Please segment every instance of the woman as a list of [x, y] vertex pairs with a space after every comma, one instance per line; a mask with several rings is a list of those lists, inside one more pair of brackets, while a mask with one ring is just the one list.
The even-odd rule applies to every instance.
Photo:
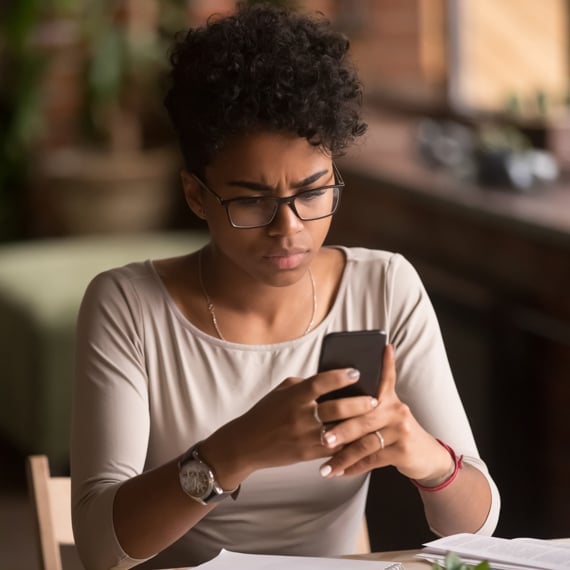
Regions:
[[[353, 552], [363, 514], [370, 470], [392, 465], [417, 485], [429, 524], [439, 534], [494, 531], [499, 511], [498, 493], [478, 453], [451, 375], [434, 312], [415, 271], [401, 256], [386, 252], [323, 246], [344, 183], [333, 161], [366, 130], [360, 116], [361, 85], [347, 58], [348, 41], [323, 22], [271, 7], [239, 8], [236, 14], [191, 31], [173, 48], [172, 85], [165, 102], [179, 136], [186, 167], [181, 177], [188, 206], [208, 224], [211, 241], [202, 251], [175, 258], [135, 263], [97, 275], [85, 294], [78, 323], [72, 452], [73, 512], [76, 543], [86, 568], [128, 568], [150, 558], [148, 567], [195, 565], [216, 555], [221, 548], [246, 552], [327, 556]], [[378, 397], [361, 396], [317, 403], [319, 396], [358, 381], [358, 370], [342, 369], [315, 374], [323, 336], [337, 330], [385, 329], [389, 338]]]

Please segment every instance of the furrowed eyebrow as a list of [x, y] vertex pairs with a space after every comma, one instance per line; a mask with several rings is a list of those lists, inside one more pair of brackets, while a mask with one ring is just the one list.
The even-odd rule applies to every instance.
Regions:
[[315, 182], [325, 175], [328, 174], [328, 170], [324, 170], [316, 173], [299, 182], [293, 183], [291, 188], [301, 188], [309, 185]]
[[[226, 183], [230, 186], [235, 186], [249, 189], [255, 191], [272, 191], [273, 189], [271, 186], [260, 183], [242, 180], [233, 180]], [[323, 176], [329, 173], [328, 169], [313, 174], [306, 178], [298, 182], [292, 183], [291, 188], [301, 188], [312, 184], [318, 180]]]

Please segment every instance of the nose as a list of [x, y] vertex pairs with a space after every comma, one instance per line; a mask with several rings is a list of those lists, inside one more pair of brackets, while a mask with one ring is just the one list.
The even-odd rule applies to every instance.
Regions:
[[281, 203], [278, 207], [277, 211], [273, 220], [269, 227], [269, 231], [270, 235], [290, 235], [298, 232], [303, 229], [303, 222], [297, 215], [293, 209], [292, 203]]

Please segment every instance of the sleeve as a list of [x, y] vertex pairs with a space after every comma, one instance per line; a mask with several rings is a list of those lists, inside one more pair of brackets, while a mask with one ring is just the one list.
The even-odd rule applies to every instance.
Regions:
[[396, 253], [391, 258], [387, 270], [385, 294], [389, 340], [395, 347], [397, 372], [397, 391], [401, 400], [409, 405], [414, 416], [426, 431], [452, 446], [457, 453], [464, 455], [464, 461], [481, 471], [488, 481], [491, 489], [492, 503], [487, 519], [477, 533], [488, 535], [493, 533], [497, 525], [500, 509], [500, 498], [498, 490], [485, 464], [480, 457], [468, 420], [451, 372], [437, 318], [426, 291], [417, 273], [408, 261]]
[[129, 558], [120, 545], [114, 532], [113, 517], [113, 504], [116, 491], [122, 482], [142, 472], [146, 457], [149, 433], [148, 395], [142, 342], [143, 334], [140, 307], [130, 280], [110, 271], [99, 275], [89, 284], [80, 307], [76, 331], [75, 374], [73, 390], [71, 442], [72, 517], [75, 540], [80, 557], [86, 569], [99, 568], [129, 568], [143, 561]]

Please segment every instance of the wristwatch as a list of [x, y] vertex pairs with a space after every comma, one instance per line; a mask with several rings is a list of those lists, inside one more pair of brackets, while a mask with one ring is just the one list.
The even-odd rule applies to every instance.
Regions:
[[204, 505], [221, 501], [230, 496], [235, 500], [240, 492], [240, 484], [236, 489], [229, 491], [224, 491], [217, 481], [214, 473], [212, 469], [200, 456], [198, 452], [199, 442], [189, 449], [181, 458], [178, 463], [179, 477], [180, 483], [182, 488], [187, 495], [198, 502]]

